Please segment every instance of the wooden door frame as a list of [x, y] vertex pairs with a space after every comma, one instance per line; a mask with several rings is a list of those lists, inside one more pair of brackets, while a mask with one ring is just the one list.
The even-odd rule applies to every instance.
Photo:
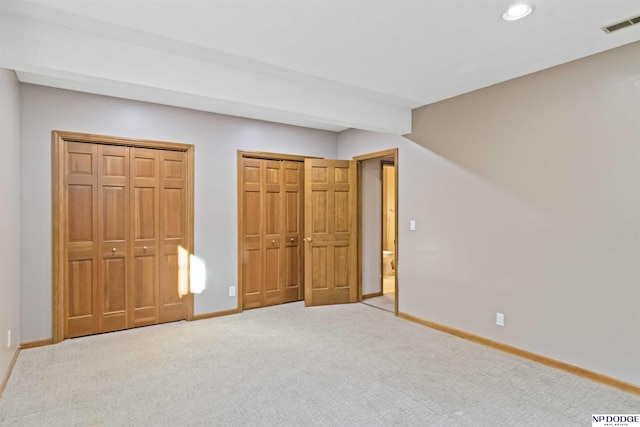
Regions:
[[[304, 163], [304, 159], [309, 158], [318, 158], [320, 157], [293, 155], [289, 154], [266, 152], [239, 150], [237, 152], [237, 228], [238, 262], [237, 269], [238, 279], [236, 292], [237, 300], [237, 313], [243, 312], [243, 287], [243, 272], [242, 263], [244, 248], [244, 202], [243, 191], [244, 187], [243, 164], [243, 159], [247, 158], [267, 160], [294, 161]], [[302, 227], [301, 234], [304, 234], [304, 215], [302, 218]], [[301, 206], [303, 216], [304, 214], [304, 203]], [[301, 277], [302, 285], [304, 288], [304, 277]], [[305, 191], [303, 187], [301, 191]]]
[[[395, 148], [352, 157], [357, 161], [358, 167], [358, 196], [357, 200], [358, 216], [358, 301], [362, 301], [362, 243], [363, 235], [362, 226], [363, 222], [362, 195], [362, 161], [369, 160], [378, 159], [382, 160], [383, 158], [392, 156], [394, 158], [395, 172], [395, 203], [396, 207], [395, 218], [395, 269], [394, 273], [395, 281], [395, 315], [398, 316], [398, 279], [399, 257], [399, 232], [398, 228], [399, 208], [399, 149]], [[381, 251], [382, 249], [382, 241], [381, 243]]]
[[[194, 246], [194, 145], [180, 143], [128, 138], [53, 130], [52, 135], [52, 269], [53, 318], [52, 343], [58, 343], [64, 339], [64, 282], [67, 271], [65, 261], [67, 251], [65, 221], [64, 217], [66, 202], [65, 195], [64, 142], [87, 143], [168, 150], [185, 152], [187, 157], [186, 186], [186, 196], [187, 202], [186, 211], [187, 233], [185, 247], [189, 254], [193, 254]], [[187, 320], [194, 320], [194, 302], [193, 295], [189, 290], [187, 297]]]

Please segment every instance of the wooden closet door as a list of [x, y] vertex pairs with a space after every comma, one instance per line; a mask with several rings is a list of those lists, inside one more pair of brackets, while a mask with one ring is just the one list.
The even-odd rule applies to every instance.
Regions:
[[97, 173], [98, 155], [96, 145], [69, 142], [65, 144], [64, 169], [64, 182], [66, 206], [64, 208], [64, 214], [67, 219], [65, 226], [66, 262], [66, 276], [64, 282], [64, 293], [63, 308], [64, 318], [63, 333], [65, 337], [76, 337], [95, 333], [97, 325], [97, 307], [95, 295], [98, 271], [98, 256], [97, 243], [98, 239], [97, 204], [98, 197], [97, 184], [98, 171]]
[[97, 332], [106, 332], [127, 328], [127, 297], [129, 253], [128, 246], [130, 237], [129, 226], [129, 147], [98, 145], [98, 208], [97, 212], [98, 232], [98, 269], [96, 302], [97, 306], [98, 321]]
[[187, 243], [186, 210], [186, 152], [160, 151], [160, 216], [160, 287], [159, 291], [160, 301], [160, 322], [179, 320], [187, 318], [187, 306], [189, 287], [189, 278], [188, 274], [189, 262], [189, 252], [183, 245]]
[[248, 158], [243, 158], [240, 165], [242, 210], [241, 236], [242, 240], [241, 268], [242, 284], [242, 307], [246, 309], [274, 305], [304, 299], [303, 250], [301, 239], [303, 222], [304, 168], [302, 162]]
[[303, 271], [303, 254], [301, 242], [301, 238], [303, 219], [302, 210], [304, 206], [303, 199], [304, 189], [303, 184], [304, 170], [302, 162], [283, 161], [284, 176], [283, 177], [285, 189], [284, 196], [284, 225], [285, 247], [285, 265], [284, 302], [290, 302], [302, 300], [304, 298]]
[[262, 170], [264, 166], [264, 160], [244, 158], [242, 164], [242, 210], [243, 250], [241, 264], [243, 282], [242, 299], [244, 310], [263, 306], [262, 280], [263, 276], [263, 256], [262, 235], [263, 223], [262, 206], [263, 202], [262, 183]]
[[159, 322], [159, 304], [160, 298], [158, 245], [160, 233], [159, 205], [160, 171], [159, 151], [153, 149], [131, 148], [131, 189], [130, 193], [131, 201], [131, 214], [132, 258], [129, 280], [129, 323], [131, 327], [154, 324]]
[[283, 162], [266, 160], [264, 162], [262, 190], [264, 203], [261, 213], [264, 217], [262, 237], [263, 255], [263, 281], [264, 307], [284, 303], [285, 264], [284, 241], [284, 206], [285, 197], [283, 177]]

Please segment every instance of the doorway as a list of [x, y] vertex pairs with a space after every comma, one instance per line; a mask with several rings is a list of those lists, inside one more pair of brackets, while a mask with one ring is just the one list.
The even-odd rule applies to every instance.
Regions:
[[398, 181], [397, 148], [356, 157], [359, 163], [360, 232], [361, 288], [362, 301], [368, 305], [397, 314], [398, 274], [398, 235], [397, 231], [398, 215]]
[[382, 242], [382, 288], [383, 296], [391, 301], [395, 308], [395, 275], [396, 265], [395, 256], [397, 252], [396, 247], [396, 190], [395, 181], [396, 175], [395, 166], [395, 162], [393, 158], [386, 158], [381, 161], [382, 192], [381, 190], [382, 208], [381, 212], [382, 220], [382, 234], [381, 238]]

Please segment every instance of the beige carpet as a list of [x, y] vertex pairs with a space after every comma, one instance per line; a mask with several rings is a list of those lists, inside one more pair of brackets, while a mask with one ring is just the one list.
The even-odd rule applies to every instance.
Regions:
[[22, 351], [0, 402], [0, 422], [1, 426], [172, 425], [339, 426], [590, 426], [590, 414], [615, 413], [640, 413], [639, 397], [399, 319], [386, 312], [360, 304], [306, 308], [299, 302], [275, 307], [246, 311], [242, 314], [193, 322], [182, 322], [65, 341], [61, 344]]

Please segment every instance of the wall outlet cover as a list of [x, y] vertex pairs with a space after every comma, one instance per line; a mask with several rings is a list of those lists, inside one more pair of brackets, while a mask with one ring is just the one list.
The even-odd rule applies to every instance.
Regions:
[[499, 313], [496, 313], [496, 325], [500, 326], [504, 326], [504, 315], [505, 314], [497, 312]]

